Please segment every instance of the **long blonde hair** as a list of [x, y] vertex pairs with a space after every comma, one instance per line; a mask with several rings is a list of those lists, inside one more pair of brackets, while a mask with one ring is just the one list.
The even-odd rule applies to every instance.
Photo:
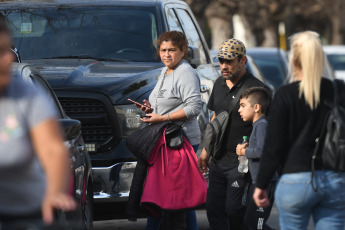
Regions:
[[[298, 81], [300, 80], [299, 97], [304, 96], [305, 100], [312, 110], [316, 108], [320, 102], [320, 91], [321, 79], [324, 68], [324, 53], [322, 47], [321, 41], [318, 33], [311, 31], [305, 31], [293, 35], [291, 39], [290, 66], [291, 82]], [[303, 77], [300, 79], [297, 78], [297, 71], [301, 71]]]

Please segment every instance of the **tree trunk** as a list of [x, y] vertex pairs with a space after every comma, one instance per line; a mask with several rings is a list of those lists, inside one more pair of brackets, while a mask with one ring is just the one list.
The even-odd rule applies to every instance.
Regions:
[[331, 3], [333, 3], [333, 7], [331, 12], [329, 13], [332, 13], [331, 21], [332, 23], [332, 40], [331, 44], [335, 45], [339, 45], [342, 44], [343, 40], [342, 27], [342, 19], [344, 19], [343, 14], [343, 5], [342, 0], [335, 0]]
[[264, 40], [262, 44], [262, 46], [267, 47], [277, 47], [278, 45], [278, 35], [277, 37], [278, 31], [278, 27], [273, 25], [268, 25], [264, 30], [265, 39]]
[[[243, 15], [239, 15], [239, 19], [241, 22], [242, 27], [243, 25], [244, 34], [244, 38], [238, 36], [237, 34], [237, 30], [235, 29], [235, 36], [244, 43], [247, 48], [249, 47], [253, 47], [257, 46], [256, 34], [255, 36], [254, 32], [253, 34], [252, 27], [248, 21], [247, 21], [245, 16]], [[234, 24], [234, 29], [235, 27], [236, 29], [235, 21]], [[235, 20], [235, 15], [234, 17], [234, 22]]]
[[331, 21], [332, 21], [332, 40], [331, 44], [336, 45], [341, 45], [343, 40], [343, 36], [341, 32], [341, 25], [340, 18], [338, 17], [333, 17]]
[[211, 35], [212, 41], [212, 45], [211, 49], [219, 49], [220, 46], [222, 42], [230, 38], [232, 38], [233, 34], [233, 27], [232, 20], [226, 20], [222, 18], [212, 17], [208, 19], [208, 21], [211, 31], [212, 37]]

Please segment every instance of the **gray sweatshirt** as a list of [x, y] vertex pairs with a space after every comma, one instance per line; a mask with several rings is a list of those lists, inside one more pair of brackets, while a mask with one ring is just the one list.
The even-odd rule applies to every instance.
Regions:
[[266, 132], [268, 123], [264, 115], [258, 119], [258, 120], [253, 123], [253, 127], [249, 142], [249, 147], [245, 150], [246, 156], [248, 159], [249, 168], [251, 175], [253, 183], [254, 184], [255, 184], [256, 178], [258, 173], [260, 161], [260, 157], [261, 157], [264, 144], [266, 136]]
[[0, 215], [25, 215], [34, 213], [40, 210], [44, 192], [46, 187], [46, 179], [44, 173], [36, 155], [30, 134], [33, 129], [47, 120], [57, 118], [57, 113], [56, 108], [49, 101], [48, 96], [41, 90], [36, 88], [32, 85], [12, 77], [10, 83], [2, 93], [0, 102]]
[[[152, 112], [163, 115], [175, 112], [183, 108], [187, 118], [183, 128], [185, 133], [189, 139], [189, 140], [192, 145], [196, 145], [200, 143], [200, 131], [197, 119], [197, 116], [200, 114], [202, 105], [200, 91], [200, 80], [197, 73], [189, 64], [186, 60], [182, 59], [174, 71], [167, 75], [166, 76], [167, 67], [163, 68], [156, 85], [149, 97], [149, 101], [154, 111]], [[184, 122], [179, 120], [178, 124], [182, 124]]]

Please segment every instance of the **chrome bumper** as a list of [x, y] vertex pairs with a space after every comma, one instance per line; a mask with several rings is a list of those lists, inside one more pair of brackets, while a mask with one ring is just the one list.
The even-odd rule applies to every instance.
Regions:
[[92, 167], [93, 177], [94, 203], [101, 203], [116, 202], [127, 201], [135, 169], [137, 162], [122, 162], [113, 165], [109, 167]]

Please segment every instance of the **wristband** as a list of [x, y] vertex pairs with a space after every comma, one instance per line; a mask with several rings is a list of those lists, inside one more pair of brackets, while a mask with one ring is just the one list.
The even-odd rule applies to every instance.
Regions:
[[169, 115], [168, 113], [167, 115], [168, 121], [171, 122]]

